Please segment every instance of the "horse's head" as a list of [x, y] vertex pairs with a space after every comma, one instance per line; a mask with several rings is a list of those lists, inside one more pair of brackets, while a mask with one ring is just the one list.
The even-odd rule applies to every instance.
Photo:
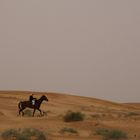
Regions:
[[44, 94], [42, 97], [43, 100], [48, 101], [48, 99]]

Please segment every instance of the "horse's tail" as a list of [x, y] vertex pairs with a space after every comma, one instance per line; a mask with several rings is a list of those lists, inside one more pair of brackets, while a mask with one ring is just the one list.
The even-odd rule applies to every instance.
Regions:
[[21, 109], [21, 102], [18, 103], [18, 108]]

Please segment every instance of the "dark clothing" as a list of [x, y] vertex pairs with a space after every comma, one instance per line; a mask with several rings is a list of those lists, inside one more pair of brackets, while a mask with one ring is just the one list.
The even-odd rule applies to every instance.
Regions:
[[31, 104], [31, 105], [35, 105], [36, 100], [37, 99], [32, 96], [34, 95], [30, 95], [29, 100]]
[[34, 99], [32, 95], [29, 97], [29, 101], [32, 102], [33, 98]]

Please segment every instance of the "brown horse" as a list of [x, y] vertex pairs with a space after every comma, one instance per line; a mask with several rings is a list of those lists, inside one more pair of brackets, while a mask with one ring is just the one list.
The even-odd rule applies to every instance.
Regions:
[[24, 114], [23, 110], [26, 108], [30, 108], [34, 109], [32, 117], [33, 116], [34, 116], [36, 110], [40, 111], [40, 115], [42, 116], [43, 115], [41, 110], [40, 107], [43, 101], [48, 101], [48, 98], [44, 95], [40, 97], [41, 98], [35, 101], [35, 105], [31, 105], [33, 104], [29, 101], [23, 101], [19, 102], [18, 106], [19, 110], [19, 116], [22, 111], [22, 116], [24, 116]]

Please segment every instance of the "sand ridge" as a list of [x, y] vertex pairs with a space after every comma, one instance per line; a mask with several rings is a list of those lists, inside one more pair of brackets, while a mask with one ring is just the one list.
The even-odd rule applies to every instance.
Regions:
[[[94, 140], [92, 139], [101, 140], [101, 136], [93, 135], [95, 128], [99, 128], [120, 129], [127, 132], [131, 140], [136, 140], [140, 138], [140, 110], [139, 105], [125, 104], [116, 103], [93, 98], [83, 97], [64, 94], [55, 93], [47, 92], [39, 92], [17, 91], [0, 91], [0, 132], [4, 131], [11, 128], [37, 128], [45, 132], [49, 133], [49, 139], [52, 140]], [[18, 103], [21, 101], [28, 100], [29, 95], [33, 93], [38, 99], [41, 95], [45, 95], [49, 98], [49, 102], [43, 102], [41, 107], [42, 111], [47, 112], [47, 115], [42, 117], [38, 117], [40, 112], [36, 112], [35, 117], [30, 117], [26, 116], [24, 117], [18, 116]], [[77, 111], [81, 112], [85, 114], [85, 120], [78, 122], [67, 123], [63, 121], [63, 117], [69, 110], [73, 111]], [[72, 128], [78, 131], [78, 135], [68, 134], [60, 134], [60, 130], [65, 127]], [[134, 112], [138, 115], [131, 116], [131, 112]], [[137, 138], [133, 138], [135, 134], [137, 134]]]

